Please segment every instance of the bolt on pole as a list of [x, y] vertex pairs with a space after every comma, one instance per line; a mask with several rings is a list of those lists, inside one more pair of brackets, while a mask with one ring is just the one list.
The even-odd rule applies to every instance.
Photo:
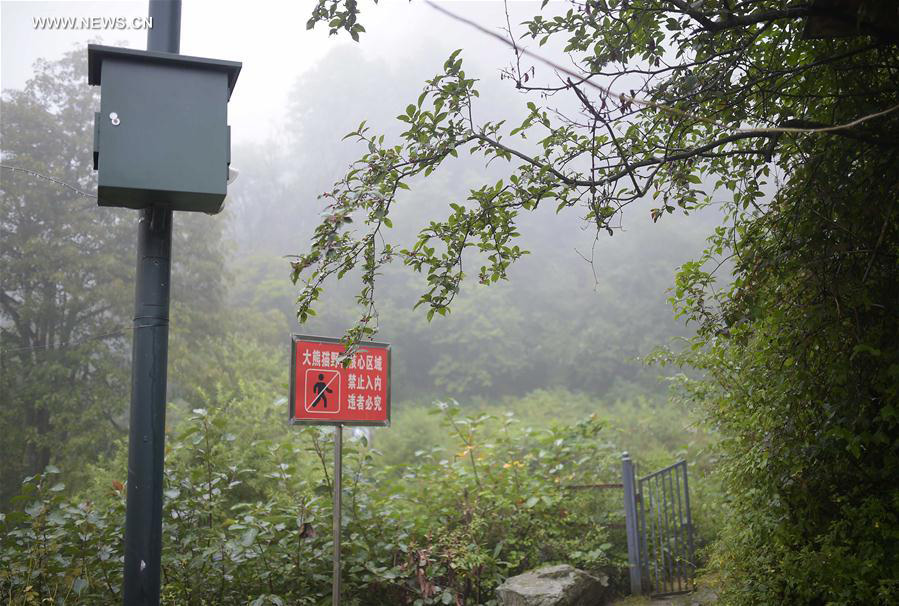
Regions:
[[[132, 358], [132, 387], [130, 411], [127, 501], [125, 529], [123, 600], [124, 606], [158, 606], [160, 598], [161, 564], [161, 530], [165, 433], [165, 405], [166, 397], [172, 225], [172, 210], [151, 207], [140, 211], [138, 226], [138, 242]], [[147, 50], [178, 53], [180, 48], [181, 0], [149, 0], [149, 12], [153, 27], [148, 31]]]

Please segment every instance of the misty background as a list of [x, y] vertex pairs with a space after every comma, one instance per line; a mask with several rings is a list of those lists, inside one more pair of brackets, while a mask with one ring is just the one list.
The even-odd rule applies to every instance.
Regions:
[[[290, 255], [302, 253], [325, 205], [320, 198], [362, 152], [359, 145], [341, 138], [364, 121], [374, 131], [396, 138], [403, 124], [395, 120], [454, 50], [462, 47], [465, 72], [479, 80], [481, 119], [525, 116], [525, 101], [500, 74], [512, 58], [504, 45], [436, 13], [421, 3], [394, 2], [363, 6], [366, 31], [360, 43], [304, 27], [314, 2], [205, 2], [186, 0], [182, 8], [181, 53], [244, 62], [229, 108], [233, 166], [241, 172], [220, 216], [176, 214], [174, 226], [171, 349], [169, 360], [170, 423], [174, 424], [203, 399], [246, 391], [247, 382], [266, 385], [259, 396], [286, 415], [289, 334], [340, 336], [357, 320], [354, 298], [359, 282], [353, 274], [327, 288], [313, 320], [298, 327], [293, 305], [299, 288], [290, 282]], [[557, 214], [550, 203], [520, 218], [521, 246], [532, 252], [511, 269], [509, 281], [486, 287], [467, 279], [450, 315], [427, 322], [424, 309], [412, 310], [425, 281], [398, 263], [378, 280], [379, 340], [393, 345], [393, 427], [377, 433], [401, 445], [441, 439], [425, 430], [419, 410], [438, 400], [457, 399], [463, 406], [520, 408], [540, 420], [571, 418], [608, 406], [665, 407], [665, 369], [644, 366], [640, 358], [691, 333], [666, 301], [677, 266], [697, 256], [719, 218], [713, 208], [690, 217], [668, 216], [653, 225], [648, 204], [629, 207], [615, 236], [599, 235], [575, 210]], [[114, 277], [96, 289], [82, 284], [67, 296], [110, 307], [92, 323], [85, 323], [64, 342], [55, 337], [39, 346], [21, 338], [8, 314], [3, 316], [3, 449], [15, 462], [4, 471], [2, 499], [13, 494], [20, 478], [52, 462], [82, 467], [118, 452], [127, 427], [136, 212], [125, 209], [102, 209], [51, 182], [3, 169], [4, 233], [22, 235], [19, 210], [48, 206], [40, 229], [59, 230], [55, 238], [78, 238], [71, 217], [88, 222], [98, 246], [94, 255]], [[35, 61], [69, 65], [67, 90], [99, 105], [97, 91], [86, 85], [86, 43], [93, 42], [144, 49], [144, 31], [67, 31], [35, 29], [35, 16], [143, 16], [147, 9], [145, 2], [3, 2], [2, 6], [3, 163], [13, 167], [29, 145], [17, 138], [28, 106], [17, 94], [49, 70]], [[462, 156], [424, 181], [414, 182], [396, 206], [392, 241], [408, 245], [431, 216], [447, 214], [449, 202], [465, 201], [469, 189], [500, 179], [508, 167]], [[23, 168], [65, 176], [65, 181], [95, 192], [90, 152], [93, 110], [69, 115], [71, 146], [61, 146], [45, 133], [46, 161], [64, 164], [60, 174], [33, 163]], [[499, 31], [506, 19], [502, 2], [450, 2], [449, 7]], [[3, 244], [9, 258], [42, 254], [62, 272], [72, 253], [60, 248], [57, 256], [10, 238]], [[5, 293], [19, 292], [18, 277], [40, 273], [41, 267], [18, 268], [2, 276]], [[514, 26], [535, 9], [533, 3], [510, 3], [510, 21]], [[36, 434], [12, 435], [23, 419], [37, 424]], [[536, 64], [535, 77], [550, 83], [557, 79], [549, 68]], [[63, 85], [60, 71], [40, 91]], [[55, 394], [61, 381], [69, 386], [64, 402]], [[56, 415], [33, 410], [39, 400]]]

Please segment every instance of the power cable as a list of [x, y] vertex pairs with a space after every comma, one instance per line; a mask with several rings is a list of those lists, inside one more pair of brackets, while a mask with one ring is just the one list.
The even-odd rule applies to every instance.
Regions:
[[63, 187], [72, 191], [82, 197], [90, 199], [96, 199], [97, 195], [92, 193], [86, 192], [73, 185], [59, 179], [54, 178], [36, 171], [19, 167], [4, 164], [0, 164], [0, 168], [23, 173], [63, 186]]
[[772, 127], [738, 128], [654, 101], [641, 99], [622, 93], [617, 93], [609, 88], [589, 80], [584, 80], [581, 75], [542, 56], [519, 46], [502, 36], [471, 20], [456, 14], [436, 4], [431, 0], [424, 0], [428, 6], [449, 17], [465, 24], [513, 48], [516, 52], [530, 57], [574, 78], [582, 80], [583, 84], [599, 90], [608, 95], [629, 103], [651, 108], [700, 122], [716, 126], [724, 130], [739, 134], [804, 133], [808, 134], [825, 133], [848, 129], [869, 120], [883, 116], [899, 110], [899, 104], [882, 111], [864, 116], [845, 124], [823, 127], [806, 128], [798, 127]]

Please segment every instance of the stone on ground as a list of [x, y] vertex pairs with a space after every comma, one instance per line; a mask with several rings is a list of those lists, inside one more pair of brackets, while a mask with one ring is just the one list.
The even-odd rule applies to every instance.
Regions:
[[598, 578], [566, 564], [539, 568], [523, 574], [508, 578], [496, 591], [498, 599], [503, 606], [599, 606], [605, 603], [608, 580], [606, 576]]

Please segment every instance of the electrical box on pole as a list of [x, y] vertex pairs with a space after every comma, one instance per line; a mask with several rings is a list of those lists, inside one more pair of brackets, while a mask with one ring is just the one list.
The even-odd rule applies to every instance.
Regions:
[[122, 605], [127, 606], [159, 606], [161, 593], [162, 507], [164, 482], [165, 432], [172, 227], [175, 210], [214, 213], [220, 211], [227, 192], [230, 158], [230, 134], [227, 122], [227, 104], [241, 68], [241, 63], [180, 56], [181, 0], [150, 0], [147, 51], [94, 45], [88, 45], [88, 84], [101, 86], [101, 111], [95, 115], [93, 161], [99, 171], [98, 204], [138, 209], [136, 286], [133, 322], [131, 397], [129, 417], [128, 482], [123, 548]]
[[139, 209], [155, 207], [179, 211], [220, 212], [226, 195], [230, 157], [230, 129], [227, 123], [227, 105], [241, 68], [241, 63], [180, 55], [176, 53], [138, 50], [89, 44], [89, 85], [101, 85], [101, 111], [95, 115], [94, 140], [94, 168], [99, 171], [98, 205]]

